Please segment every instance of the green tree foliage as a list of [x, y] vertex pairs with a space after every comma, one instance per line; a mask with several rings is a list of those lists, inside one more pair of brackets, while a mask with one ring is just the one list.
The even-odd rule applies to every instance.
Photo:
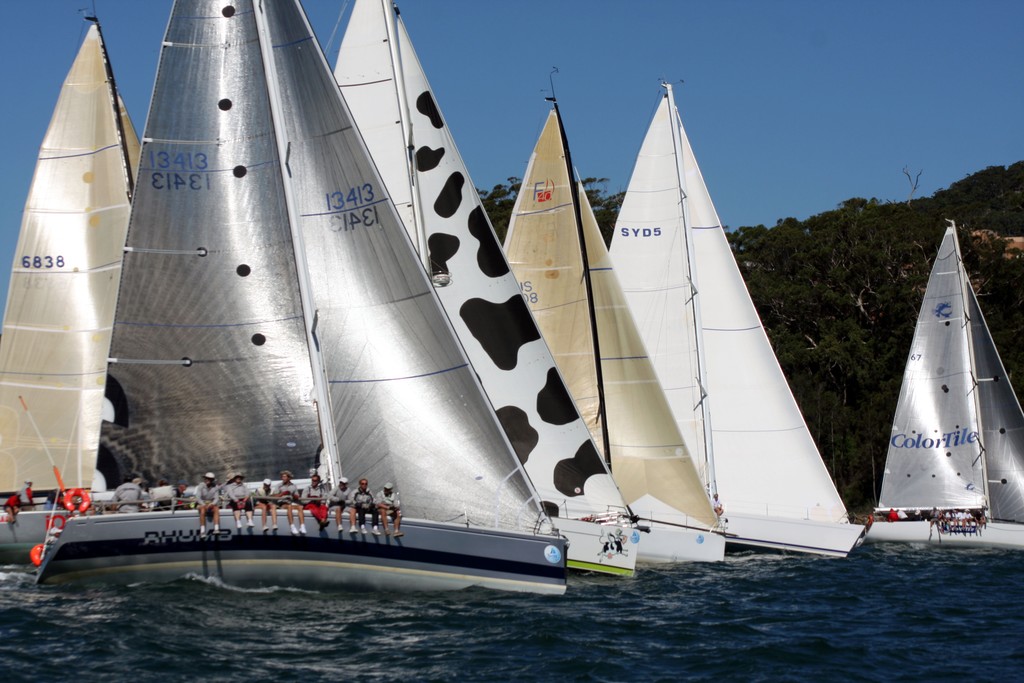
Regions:
[[872, 506], [880, 484], [893, 415], [920, 302], [948, 218], [957, 221], [965, 263], [1008, 372], [1019, 394], [1024, 393], [1024, 353], [1016, 342], [1024, 333], [1024, 259], [1006, 259], [1003, 242], [982, 231], [1008, 236], [1024, 229], [1024, 165], [1024, 161], [1007, 168], [993, 167], [973, 175], [930, 197], [903, 203], [881, 203], [876, 200], [850, 199], [832, 211], [803, 220], [785, 219], [774, 228], [744, 227], [730, 234], [731, 243], [753, 299], [798, 402], [841, 494], [852, 509]]
[[[729, 234], [734, 253], [781, 365], [839, 491], [850, 509], [864, 511], [874, 504], [880, 484], [893, 417], [920, 303], [948, 218], [957, 221], [962, 251], [970, 276], [1009, 375], [1019, 395], [1024, 395], [1024, 266], [1024, 258], [1007, 258], [1003, 241], [993, 237], [1024, 235], [1024, 161], [1008, 167], [992, 167], [974, 174], [929, 197], [903, 203], [851, 198], [833, 210], [800, 221], [789, 217], [773, 227], [742, 227]], [[509, 178], [509, 183], [480, 194], [502, 241], [520, 184], [519, 178]], [[609, 240], [623, 194], [605, 195], [603, 179], [587, 178], [584, 184], [604, 234]]]

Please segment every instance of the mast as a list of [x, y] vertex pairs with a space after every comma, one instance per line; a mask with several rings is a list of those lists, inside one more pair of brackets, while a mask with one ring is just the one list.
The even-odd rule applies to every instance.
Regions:
[[963, 263], [956, 231], [956, 226], [954, 221], [948, 219], [949, 229], [952, 233], [957, 272], [964, 317], [962, 328], [966, 341], [965, 347], [972, 384], [970, 393], [974, 394], [972, 403], [977, 426], [979, 452], [978, 457], [981, 462], [983, 493], [986, 508], [990, 507], [987, 465], [985, 454], [983, 417], [978, 393], [979, 383], [973, 336], [969, 330], [972, 322], [967, 289], [972, 286]]
[[582, 263], [582, 270], [587, 296], [587, 303], [595, 361], [595, 369], [598, 397], [598, 408], [599, 420], [602, 426], [602, 443], [605, 461], [611, 468], [611, 456], [602, 367], [597, 322], [589, 263], [583, 230], [579, 187], [576, 181], [567, 137], [562, 121], [556, 99], [553, 95], [548, 100], [552, 102], [558, 124], [569, 182], [574, 216], [580, 248]]
[[699, 405], [702, 412], [702, 428], [705, 447], [706, 485], [709, 496], [717, 492], [717, 487], [714, 468], [713, 443], [709, 400], [707, 392], [706, 363], [704, 351], [703, 330], [700, 307], [696, 299], [698, 292], [694, 276], [696, 261], [693, 244], [692, 223], [690, 217], [684, 170], [682, 143], [680, 136], [681, 120], [675, 102], [671, 83], [663, 82], [662, 86], [666, 91], [664, 96], [671, 106], [671, 133], [682, 212], [687, 259], [686, 275], [690, 285], [690, 297], [688, 301], [693, 312], [694, 323], [693, 330], [695, 345], [697, 352], [697, 381], [701, 396]]
[[303, 237], [301, 233], [291, 181], [291, 170], [288, 164], [290, 153], [290, 142], [283, 139], [280, 123], [283, 118], [284, 108], [278, 83], [275, 61], [265, 10], [260, 3], [255, 12], [258, 40], [263, 61], [276, 146], [278, 153], [290, 233], [293, 241], [293, 251], [298, 279], [298, 289], [303, 313], [304, 325], [310, 357], [313, 384], [322, 445], [327, 452], [328, 472], [331, 480], [336, 482], [341, 473], [341, 467], [331, 410], [330, 396], [323, 357], [316, 331], [318, 320], [318, 312], [312, 299], [312, 288]]
[[134, 172], [131, 166], [131, 160], [128, 148], [125, 130], [120, 108], [120, 99], [112, 67], [105, 44], [100, 23], [96, 16], [85, 16], [84, 19], [95, 24], [99, 37], [99, 43], [103, 59], [114, 118], [121, 149], [126, 178], [127, 190], [127, 197], [130, 202], [134, 192]]
[[415, 164], [415, 144], [413, 140], [412, 118], [410, 114], [404, 76], [397, 38], [396, 22], [400, 13], [398, 7], [390, 0], [380, 0], [383, 6], [388, 47], [391, 58], [399, 108], [400, 124], [406, 151], [407, 171], [407, 181], [409, 186], [417, 248], [424, 267], [433, 280], [433, 267], [430, 260], [425, 223], [422, 218], [421, 199]]

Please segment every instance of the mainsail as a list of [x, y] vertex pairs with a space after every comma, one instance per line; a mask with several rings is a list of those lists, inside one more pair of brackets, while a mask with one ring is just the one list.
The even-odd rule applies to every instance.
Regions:
[[51, 122], [44, 138], [26, 205], [8, 291], [0, 353], [0, 490], [10, 490], [31, 479], [37, 489], [56, 488], [55, 465], [67, 487], [90, 487], [93, 483], [106, 379], [107, 359], [131, 195], [131, 182], [139, 152], [138, 140], [115, 89], [99, 25], [91, 25], [63, 85]]
[[[668, 84], [647, 135], [617, 221], [611, 253], [633, 314], [688, 445], [702, 467], [705, 453], [714, 469], [703, 469], [707, 484], [723, 493], [728, 513], [845, 523], [847, 513], [812, 439], [751, 300], [693, 154]], [[688, 305], [696, 308], [699, 314], [686, 313]]]
[[335, 76], [392, 198], [437, 287], [436, 292], [510, 441], [551, 514], [573, 517], [625, 510], [625, 502], [601, 461], [526, 304], [437, 103], [400, 16], [396, 16], [388, 0], [360, 0], [355, 3], [338, 57]]
[[[985, 508], [991, 486], [993, 518], [1021, 520], [1021, 449], [1015, 442], [1021, 439], [1024, 416], [1008, 382], [963, 265], [954, 226], [947, 229], [933, 265], [918, 318], [893, 423], [879, 503], [884, 508]], [[986, 459], [995, 466], [986, 476]]]
[[589, 202], [581, 185], [570, 179], [557, 106], [550, 113], [527, 168], [506, 239], [506, 251], [533, 311], [574, 397], [630, 506], [648, 495], [691, 518], [690, 523], [712, 527], [717, 522], [630, 315]]
[[143, 147], [139, 187], [133, 209], [113, 343], [111, 373], [126, 397], [123, 411], [103, 435], [122, 471], [138, 470], [148, 477], [196, 477], [206, 470], [245, 472], [249, 479], [321, 465], [336, 473], [398, 483], [406, 514], [434, 520], [462, 520], [504, 528], [533, 528], [541, 508], [477, 381], [358, 132], [303, 13], [295, 2], [234, 3], [209, 16], [208, 3], [177, 1], [166, 34]]

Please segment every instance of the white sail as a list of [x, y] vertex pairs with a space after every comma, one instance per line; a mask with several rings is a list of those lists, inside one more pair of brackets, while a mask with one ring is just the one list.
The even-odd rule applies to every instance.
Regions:
[[[757, 525], [757, 545], [845, 555], [857, 539], [860, 528], [846, 524], [846, 510], [816, 448], [750, 298], [705, 185], [672, 98], [668, 85], [644, 143], [618, 218], [611, 253], [630, 306], [688, 446], [703, 467], [710, 489], [722, 493], [732, 533], [744, 517]], [[772, 527], [792, 530], [796, 534], [784, 542], [772, 540]], [[793, 522], [816, 522], [802, 531]], [[826, 541], [823, 536], [835, 533], [844, 538]], [[838, 532], [828, 526], [837, 524], [849, 527]]]
[[37, 490], [57, 487], [55, 465], [67, 487], [91, 487], [94, 476], [106, 378], [106, 363], [120, 275], [122, 250], [128, 223], [131, 175], [138, 159], [138, 140], [120, 100], [115, 93], [98, 25], [91, 26], [65, 81], [41, 148], [26, 205], [11, 276], [0, 348], [0, 491], [13, 489], [30, 479]]
[[437, 286], [436, 292], [471, 361], [509, 439], [551, 515], [571, 518], [625, 510], [625, 503], [594, 448], [586, 425], [580, 419], [514, 278], [420, 64], [402, 19], [394, 14], [388, 0], [357, 0], [340, 49], [335, 75], [388, 189]]
[[199, 3], [178, 2], [168, 27], [144, 141], [139, 186], [133, 210], [113, 344], [111, 374], [126, 397], [124, 411], [104, 431], [105, 442], [123, 471], [138, 471], [148, 478], [195, 478], [204, 471], [243, 470], [251, 480], [287, 469], [302, 472], [315, 465], [401, 487], [405, 514], [432, 520], [464, 521], [505, 529], [532, 529], [539, 516], [539, 502], [481, 390], [378, 175], [302, 13], [294, 2], [263, 3], [260, 9], [240, 1], [210, 18]]

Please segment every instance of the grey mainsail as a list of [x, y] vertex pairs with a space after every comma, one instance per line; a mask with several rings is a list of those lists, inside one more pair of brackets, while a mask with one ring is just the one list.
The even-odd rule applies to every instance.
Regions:
[[893, 423], [879, 503], [881, 508], [982, 508], [986, 502], [981, 416], [975, 372], [971, 327], [975, 324], [985, 325], [980, 315], [974, 324], [969, 317], [972, 291], [964, 269], [954, 227], [950, 227], [945, 233], [930, 275], [915, 330]]
[[984, 451], [987, 488], [990, 516], [993, 520], [1024, 523], [1024, 414], [999, 355], [972, 288], [967, 287], [968, 312], [972, 343], [978, 408], [983, 417], [981, 439]]
[[399, 483], [406, 513], [434, 520], [465, 520], [507, 528], [532, 528], [540, 505], [484, 396], [368, 154], [302, 12], [295, 2], [221, 3], [178, 1], [167, 31], [146, 136], [114, 336], [112, 373], [124, 395], [126, 409], [103, 434], [122, 471], [136, 469], [151, 477], [195, 477], [205, 470], [242, 469], [251, 480], [288, 468], [302, 472], [319, 458], [337, 472]]

